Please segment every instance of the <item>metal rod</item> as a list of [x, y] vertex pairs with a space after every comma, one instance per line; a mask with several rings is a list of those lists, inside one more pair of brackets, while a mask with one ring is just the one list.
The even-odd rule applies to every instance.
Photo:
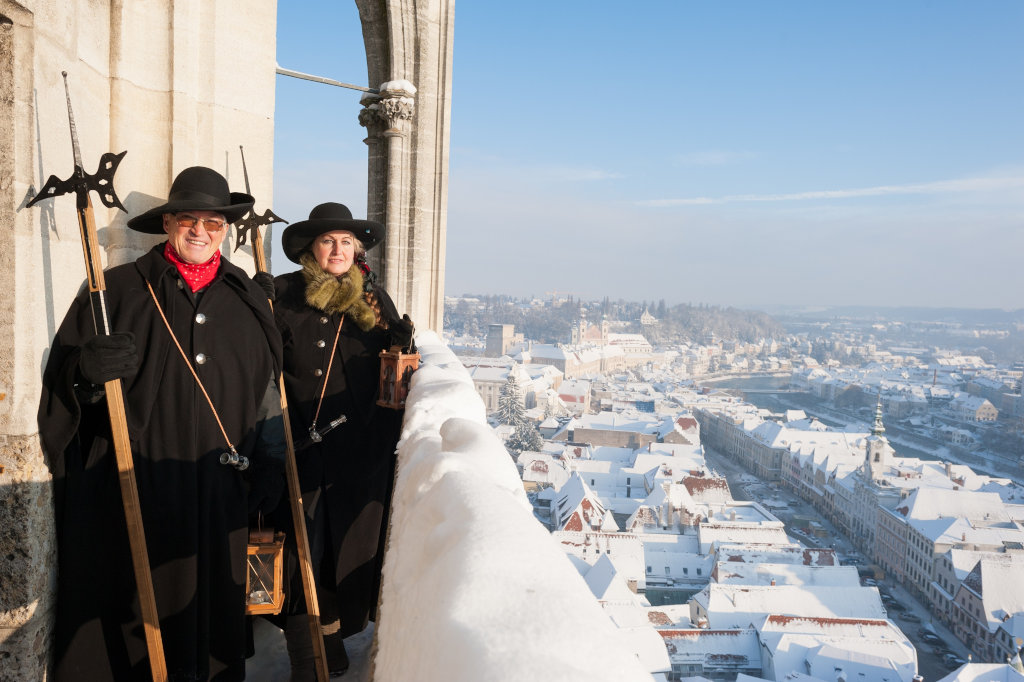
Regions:
[[344, 88], [351, 89], [374, 94], [379, 94], [380, 90], [347, 83], [319, 76], [304, 73], [284, 68], [277, 64], [276, 73], [278, 74]]

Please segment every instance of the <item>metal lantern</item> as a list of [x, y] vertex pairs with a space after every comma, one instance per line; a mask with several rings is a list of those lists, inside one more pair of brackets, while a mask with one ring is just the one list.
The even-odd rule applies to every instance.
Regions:
[[420, 357], [419, 352], [405, 353], [401, 347], [396, 345], [379, 353], [381, 364], [379, 389], [377, 405], [393, 409], [404, 409], [412, 373], [418, 368]]
[[247, 553], [246, 602], [246, 613], [250, 615], [265, 614], [276, 614], [281, 611], [284, 599], [283, 578], [283, 551], [285, 536], [283, 532], [276, 533], [272, 529], [250, 529]]

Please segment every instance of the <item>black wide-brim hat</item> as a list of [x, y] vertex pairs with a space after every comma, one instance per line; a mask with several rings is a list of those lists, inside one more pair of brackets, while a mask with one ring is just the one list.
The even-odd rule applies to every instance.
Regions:
[[354, 219], [350, 210], [343, 204], [328, 202], [314, 207], [309, 214], [309, 219], [291, 224], [282, 233], [282, 247], [287, 258], [298, 264], [300, 256], [310, 245], [315, 238], [324, 233], [339, 230], [349, 231], [358, 238], [366, 250], [370, 250], [383, 240], [385, 229], [382, 224], [368, 220]]
[[167, 202], [127, 221], [128, 228], [144, 233], [159, 234], [164, 233], [162, 216], [168, 213], [172, 214], [185, 211], [210, 211], [223, 214], [227, 222], [231, 223], [242, 217], [254, 205], [254, 198], [248, 194], [229, 191], [227, 180], [217, 172], [209, 168], [198, 166], [183, 169], [172, 182]]

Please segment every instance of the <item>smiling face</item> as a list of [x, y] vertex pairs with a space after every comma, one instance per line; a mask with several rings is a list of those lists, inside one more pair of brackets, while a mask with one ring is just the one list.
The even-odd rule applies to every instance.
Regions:
[[223, 215], [217, 212], [196, 210], [172, 214], [163, 214], [163, 227], [168, 236], [168, 240], [181, 259], [187, 263], [198, 264], [206, 263], [219, 250], [227, 232], [227, 225]]
[[362, 250], [361, 244], [352, 232], [342, 230], [338, 230], [321, 234], [311, 243], [311, 251], [319, 266], [326, 272], [336, 277], [345, 274], [353, 264], [356, 257]]

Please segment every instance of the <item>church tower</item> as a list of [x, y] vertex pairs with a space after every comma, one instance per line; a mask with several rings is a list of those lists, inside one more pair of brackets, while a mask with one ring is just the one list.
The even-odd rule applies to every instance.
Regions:
[[891, 462], [892, 449], [884, 435], [885, 431], [882, 419], [882, 400], [880, 394], [876, 408], [874, 424], [870, 434], [866, 440], [866, 450], [864, 466], [864, 473], [872, 480], [879, 479]]
[[583, 341], [583, 337], [586, 326], [586, 317], [585, 312], [581, 307], [577, 318], [573, 323], [571, 330], [571, 335], [570, 344], [574, 346], [582, 345]]

